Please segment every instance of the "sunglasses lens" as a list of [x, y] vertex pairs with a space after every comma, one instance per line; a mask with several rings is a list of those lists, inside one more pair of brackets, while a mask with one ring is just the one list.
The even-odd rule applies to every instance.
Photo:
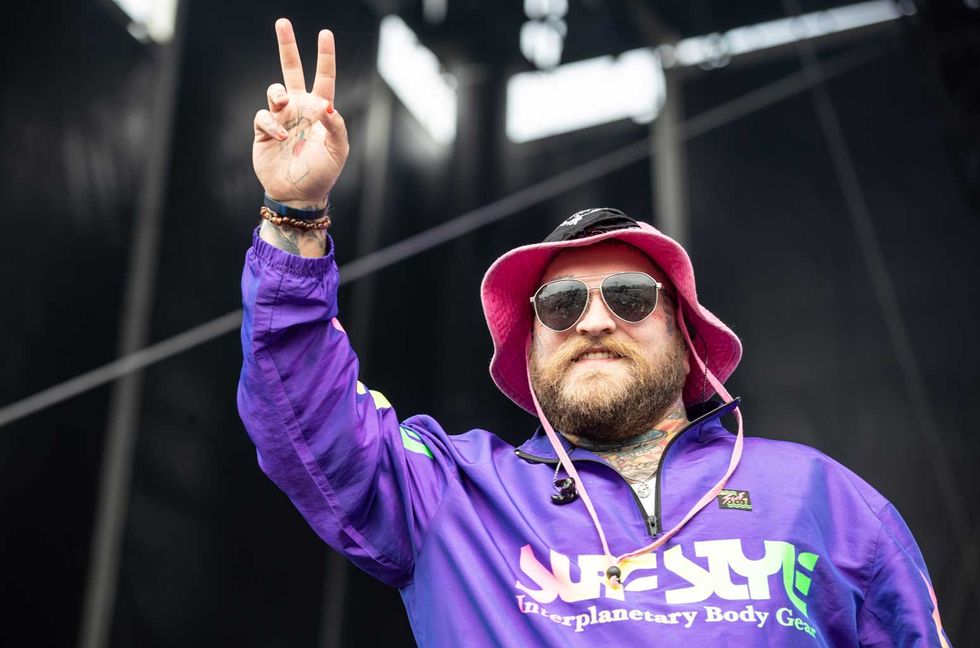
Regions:
[[658, 296], [658, 289], [654, 280], [646, 274], [629, 272], [616, 274], [608, 277], [602, 282], [601, 289], [603, 297], [608, 307], [619, 317], [628, 322], [638, 322], [649, 316], [656, 308]]
[[585, 284], [576, 280], [557, 280], [544, 285], [535, 296], [534, 302], [537, 315], [540, 321], [549, 328], [556, 331], [564, 331], [575, 324], [585, 309], [588, 298], [588, 292]]

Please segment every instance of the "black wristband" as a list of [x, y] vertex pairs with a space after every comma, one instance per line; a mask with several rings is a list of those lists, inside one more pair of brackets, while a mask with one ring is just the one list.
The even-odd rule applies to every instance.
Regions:
[[276, 215], [282, 217], [290, 218], [307, 221], [315, 221], [324, 218], [327, 212], [327, 208], [301, 209], [293, 208], [275, 200], [265, 194], [264, 197], [264, 205]]

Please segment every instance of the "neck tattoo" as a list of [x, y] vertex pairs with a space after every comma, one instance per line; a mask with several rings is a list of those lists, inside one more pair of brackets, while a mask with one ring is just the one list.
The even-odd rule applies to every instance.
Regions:
[[635, 437], [619, 442], [605, 443], [579, 438], [569, 438], [574, 445], [593, 452], [607, 461], [631, 484], [645, 484], [656, 475], [663, 454], [669, 442], [685, 429], [689, 423], [682, 401], [679, 397], [675, 406], [654, 428]]
[[667, 432], [659, 429], [652, 429], [644, 433], [628, 440], [624, 442], [618, 442], [602, 443], [580, 438], [576, 440], [575, 445], [596, 453], [614, 453], [628, 451], [633, 448], [641, 445], [645, 445], [651, 442], [661, 441], [667, 437]]
[[633, 484], [644, 484], [656, 475], [663, 454], [669, 441], [674, 437], [679, 430], [670, 431], [654, 429], [626, 442], [617, 445], [596, 444], [592, 442], [578, 443], [584, 448], [590, 450], [607, 461], [628, 481]]

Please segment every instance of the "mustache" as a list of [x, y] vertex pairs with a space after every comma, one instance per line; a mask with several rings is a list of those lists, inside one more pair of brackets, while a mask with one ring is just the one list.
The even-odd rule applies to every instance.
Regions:
[[572, 338], [555, 353], [551, 362], [553, 366], [564, 370], [574, 363], [580, 356], [589, 351], [605, 351], [620, 356], [629, 361], [633, 362], [637, 359], [638, 351], [635, 345], [625, 340], [610, 338], [589, 338]]

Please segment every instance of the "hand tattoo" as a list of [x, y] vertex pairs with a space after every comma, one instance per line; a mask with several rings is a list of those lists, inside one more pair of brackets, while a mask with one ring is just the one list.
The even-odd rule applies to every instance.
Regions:
[[279, 145], [283, 156], [287, 158], [286, 173], [286, 179], [294, 185], [299, 183], [311, 172], [307, 160], [301, 155], [311, 133], [315, 117], [315, 113], [309, 108], [304, 108], [299, 116], [285, 124], [284, 128], [290, 133], [290, 137]]

